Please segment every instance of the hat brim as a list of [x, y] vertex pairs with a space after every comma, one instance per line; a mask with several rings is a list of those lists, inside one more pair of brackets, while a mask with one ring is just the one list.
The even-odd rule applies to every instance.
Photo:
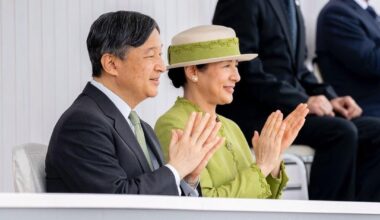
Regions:
[[248, 61], [253, 59], [257, 57], [259, 55], [257, 54], [241, 54], [243, 55], [228, 56], [224, 57], [212, 58], [200, 60], [186, 62], [178, 63], [171, 65], [167, 66], [167, 69], [170, 69], [182, 67], [196, 65], [211, 63], [230, 60], [236, 60], [239, 62]]

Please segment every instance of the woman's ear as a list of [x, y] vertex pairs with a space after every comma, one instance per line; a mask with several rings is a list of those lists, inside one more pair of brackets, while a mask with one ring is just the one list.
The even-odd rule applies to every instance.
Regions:
[[197, 69], [195, 65], [191, 65], [193, 66], [188, 66], [184, 67], [184, 71], [187, 79], [187, 81], [196, 83], [197, 81], [198, 83], [198, 73]]
[[112, 76], [118, 76], [117, 66], [116, 61], [117, 63], [117, 57], [114, 55], [107, 53], [106, 53], [102, 55], [101, 60], [101, 64], [105, 74], [108, 74]]

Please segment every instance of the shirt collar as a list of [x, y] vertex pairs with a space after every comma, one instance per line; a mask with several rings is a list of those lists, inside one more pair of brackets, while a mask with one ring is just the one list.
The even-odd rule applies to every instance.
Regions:
[[117, 95], [101, 83], [94, 80], [91, 80], [90, 83], [104, 93], [113, 103], [122, 114], [127, 121], [130, 122], [128, 118], [131, 111], [131, 109], [129, 105]]
[[354, 0], [359, 6], [365, 10], [367, 9], [369, 5], [367, 1], [363, 0]]

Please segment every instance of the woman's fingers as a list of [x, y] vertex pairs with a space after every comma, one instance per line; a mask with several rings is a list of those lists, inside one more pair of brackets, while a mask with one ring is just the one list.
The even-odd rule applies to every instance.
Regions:
[[[273, 132], [275, 132], [277, 125], [278, 127], [278, 121], [281, 114], [282, 116], [282, 114], [278, 109], [277, 111], [272, 113], [268, 119], [266, 124], [261, 132], [261, 137], [263, 137], [271, 139], [273, 135]], [[282, 122], [282, 117], [281, 120]]]
[[[298, 113], [302, 108], [302, 103], [300, 104], [286, 117], [284, 121], [288, 123], [293, 120]], [[289, 123], [288, 126], [290, 125]]]
[[197, 116], [197, 113], [193, 112], [192, 112], [186, 124], [183, 135], [185, 137], [190, 137], [193, 130], [195, 120]]
[[181, 139], [183, 135], [183, 131], [180, 129], [176, 129], [175, 131], [177, 135], [179, 141]]
[[208, 138], [214, 138], [210, 135], [213, 133], [214, 129], [217, 125], [216, 118], [216, 116], [212, 116], [207, 123], [206, 127], [204, 129], [200, 134], [199, 138], [195, 142], [201, 145], [203, 145], [206, 141], [207, 143]]
[[272, 140], [276, 138], [279, 132], [281, 125], [283, 122], [283, 114], [281, 112], [277, 112], [276, 116], [273, 122], [273, 126], [270, 134], [270, 137]]
[[273, 130], [273, 128], [276, 122], [279, 112], [279, 110], [278, 110], [274, 112], [270, 115], [270, 116], [267, 121], [267, 123], [265, 127], [261, 132], [261, 136], [266, 138], [270, 138], [271, 134]]
[[[193, 141], [193, 143], [197, 143], [196, 142], [208, 124], [209, 123], [210, 115], [209, 113], [205, 113], [202, 118], [198, 125], [193, 129], [194, 132], [192, 133], [191, 138]], [[214, 123], [213, 126], [215, 125]], [[200, 114], [202, 114], [201, 112]]]
[[285, 119], [285, 120], [283, 121], [287, 123], [287, 127], [288, 129], [291, 128], [300, 117], [306, 117], [306, 116], [308, 112], [307, 111], [305, 115], [305, 111], [307, 108], [307, 104], [302, 103], [298, 105], [295, 110], [290, 113]]
[[299, 104], [296, 108], [292, 113], [288, 115], [284, 121], [283, 118], [283, 114], [278, 110], [270, 115], [267, 120], [261, 132], [260, 137], [257, 132], [255, 132], [252, 139], [252, 142], [257, 160], [262, 166], [263, 168], [267, 168], [272, 169], [279, 159], [282, 151], [283, 146], [282, 145], [292, 141], [294, 139], [305, 122], [305, 118], [309, 111], [306, 104]]
[[259, 139], [259, 133], [256, 131], [254, 131], [254, 136], [253, 134], [252, 140], [251, 140], [254, 151], [255, 151], [255, 148], [257, 148]]
[[169, 146], [169, 150], [170, 149], [176, 144], [178, 140], [178, 136], [175, 130], [172, 130], [171, 133], [171, 138]]
[[277, 133], [275, 138], [276, 152], [281, 152], [282, 145], [282, 141], [286, 130], [287, 125], [286, 122], [283, 122], [280, 127], [278, 133]]
[[296, 116], [299, 117], [306, 117], [309, 111], [308, 106], [307, 108], [307, 104], [301, 103], [303, 104], [300, 104], [296, 112], [297, 113]]
[[286, 117], [284, 121], [287, 122], [288, 127], [292, 126], [291, 125], [291, 124], [297, 116], [302, 110], [304, 108], [302, 103], [300, 104]]
[[298, 117], [294, 120], [293, 121], [291, 128], [292, 130], [293, 128], [298, 131], [297, 132], [298, 134], [298, 132], [301, 128], [305, 122], [306, 119], [305, 119], [308, 113], [309, 113], [309, 109], [308, 109], [306, 104], [305, 103], [303, 107], [297, 116]]
[[[294, 129], [295, 125], [297, 128], [300, 121], [304, 121], [309, 111], [309, 108], [308, 110], [307, 105], [304, 105], [302, 109], [300, 109], [300, 110], [296, 116], [293, 120], [289, 121], [289, 124], [288, 129]], [[296, 128], [295, 128], [296, 130], [298, 129]]]
[[218, 137], [219, 136], [215, 137], [207, 144], [205, 144], [202, 150], [202, 151], [207, 152], [208, 152], [214, 149], [215, 147], [217, 150], [224, 141], [224, 138]]
[[287, 123], [286, 129], [283, 136], [281, 145], [282, 145], [281, 149], [283, 151], [291, 145], [292, 143], [296, 138], [299, 132], [304, 124], [306, 119], [305, 119], [309, 111], [306, 104], [302, 104], [296, 109], [297, 113], [292, 116], [294, 117], [287, 120], [284, 120], [285, 123]]
[[267, 132], [269, 124], [271, 124], [273, 118], [275, 114], [275, 112], [272, 112], [267, 119], [261, 131], [261, 136], [265, 136], [263, 135], [268, 133]]
[[294, 131], [295, 129], [296, 133], [297, 135], [298, 133], [303, 126], [306, 120], [307, 119], [303, 118], [302, 119], [298, 121], [298, 122], [295, 126]]
[[218, 132], [221, 127], [221, 122], [216, 122], [216, 115], [212, 116], [208, 113], [203, 114], [202, 112], [198, 112], [191, 115], [187, 124], [183, 136], [185, 136], [191, 140], [191, 143], [196, 144], [196, 145], [201, 147], [206, 143], [210, 142], [211, 140], [215, 138]]
[[205, 155], [198, 166], [192, 173], [197, 176], [201, 173], [201, 172], [206, 166], [208, 162], [217, 150], [221, 147], [225, 140], [225, 138], [215, 137], [213, 141], [212, 140], [212, 145], [211, 143], [205, 148], [201, 150], [205, 152], [204, 153]]
[[192, 136], [195, 131], [195, 129], [198, 125], [199, 126], [200, 123], [203, 116], [204, 115], [200, 112], [197, 112], [196, 115], [193, 126], [192, 130], [190, 135]]
[[221, 122], [217, 122], [213, 129], [211, 133], [208, 137], [205, 143], [207, 144], [208, 143], [214, 138], [216, 137], [218, 132], [220, 129], [222, 125], [222, 123]]
[[287, 128], [286, 131], [290, 131], [294, 129], [294, 125], [295, 127], [301, 119], [302, 121], [307, 115], [309, 111], [308, 107], [307, 109], [307, 104], [300, 103], [302, 104], [298, 105], [296, 109], [290, 114], [285, 118], [284, 122], [288, 123], [287, 124]]

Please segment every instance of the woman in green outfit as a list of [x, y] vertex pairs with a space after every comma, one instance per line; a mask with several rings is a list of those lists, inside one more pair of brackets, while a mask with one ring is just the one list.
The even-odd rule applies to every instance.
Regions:
[[[163, 115], [159, 118], [155, 126], [155, 131], [160, 141], [162, 146], [169, 146], [171, 136], [173, 131], [180, 133], [179, 129], [183, 129], [192, 112], [206, 112], [216, 117], [216, 120], [221, 122], [222, 126], [217, 134], [225, 139], [223, 146], [212, 156], [205, 169], [200, 176], [200, 185], [203, 196], [213, 197], [277, 198], [281, 197], [281, 193], [287, 182], [287, 178], [281, 156], [284, 151], [293, 141], [304, 123], [308, 110], [306, 104], [301, 104], [283, 120], [283, 114], [279, 111], [273, 112], [268, 118], [260, 134], [256, 130], [252, 139], [256, 160], [254, 161], [248, 144], [240, 128], [232, 121], [216, 113], [216, 106], [231, 103], [233, 98], [234, 86], [241, 79], [237, 69], [237, 63], [255, 58], [257, 54], [240, 54], [238, 40], [233, 29], [222, 26], [206, 25], [189, 29], [173, 37], [172, 44], [168, 49], [169, 65], [169, 76], [176, 88], [183, 87], [184, 91], [184, 98], [178, 98], [174, 105]], [[169, 148], [163, 148], [164, 155], [167, 159]]]

